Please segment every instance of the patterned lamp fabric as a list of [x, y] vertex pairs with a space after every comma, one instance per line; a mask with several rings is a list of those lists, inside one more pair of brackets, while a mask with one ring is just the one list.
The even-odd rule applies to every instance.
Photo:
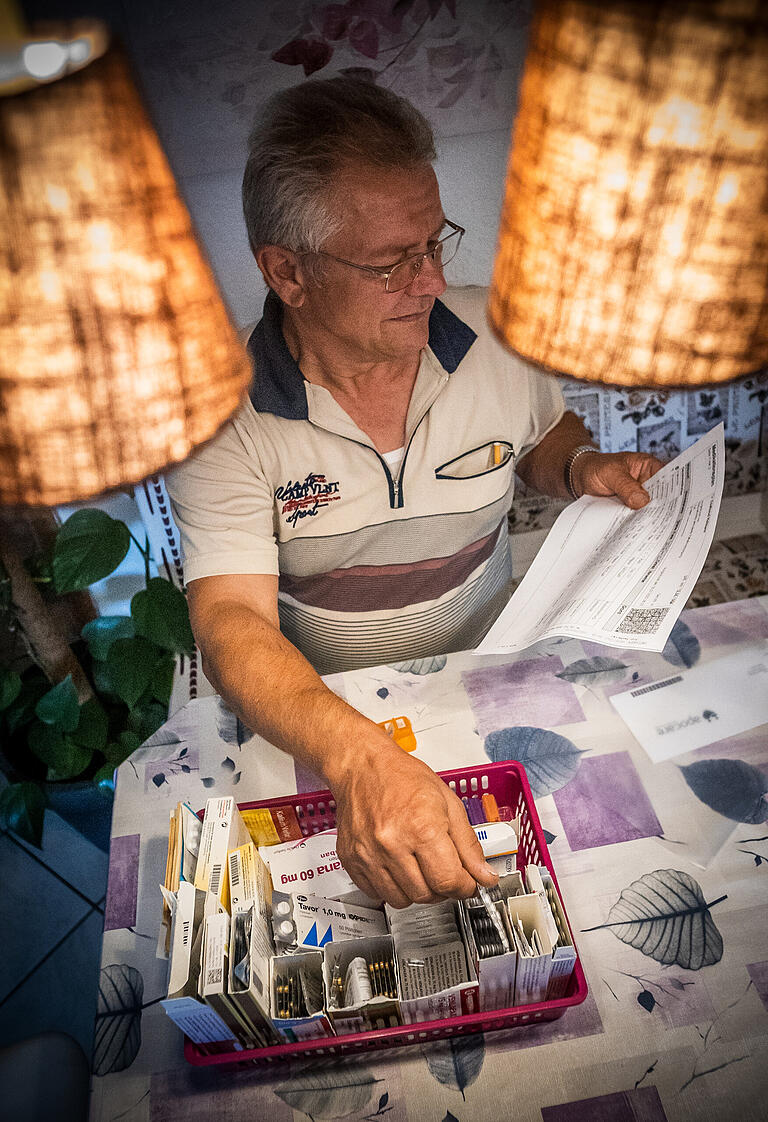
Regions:
[[226, 311], [165, 158], [121, 54], [113, 50], [74, 75], [15, 96], [0, 98], [0, 153], [5, 186], [0, 195], [0, 224], [6, 236], [0, 249], [0, 502], [54, 505], [82, 499], [140, 479], [186, 457], [194, 447], [212, 436], [238, 405], [250, 379], [250, 365]]
[[510, 160], [490, 305], [490, 320], [503, 341], [517, 352], [553, 371], [589, 381], [628, 386], [689, 386], [722, 382], [756, 370], [768, 360], [768, 206], [764, 170], [768, 161], [768, 8], [758, 0], [696, 0], [655, 6], [637, 0], [608, 4], [598, 0], [541, 0], [532, 30]]

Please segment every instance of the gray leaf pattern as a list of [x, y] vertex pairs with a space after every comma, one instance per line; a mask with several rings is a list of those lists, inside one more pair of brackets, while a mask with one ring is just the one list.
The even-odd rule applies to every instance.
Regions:
[[93, 1074], [101, 1076], [124, 1070], [134, 1061], [141, 1044], [141, 1017], [144, 985], [142, 975], [134, 968], [120, 963], [103, 968], [100, 973], [92, 1065]]
[[768, 777], [761, 771], [744, 761], [727, 759], [711, 759], [680, 767], [686, 782], [699, 800], [726, 818], [739, 822], [758, 824], [768, 819], [768, 803], [765, 798], [768, 788]]
[[679, 619], [674, 625], [667, 641], [662, 651], [662, 655], [665, 660], [675, 666], [689, 668], [695, 665], [699, 660], [701, 652], [699, 641], [687, 624]]
[[369, 1071], [353, 1066], [336, 1065], [328, 1071], [293, 1078], [290, 1082], [275, 1086], [274, 1091], [291, 1109], [303, 1112], [314, 1119], [335, 1119], [344, 1118], [363, 1110], [372, 1099], [375, 1086], [382, 1082]]
[[485, 1056], [484, 1041], [482, 1034], [468, 1036], [456, 1037], [422, 1047], [423, 1054], [430, 1072], [438, 1082], [458, 1090], [465, 1099], [464, 1089], [476, 1080], [482, 1068]]
[[609, 928], [619, 939], [665, 965], [675, 964], [685, 969], [696, 970], [720, 961], [723, 951], [723, 939], [710, 914], [710, 909], [727, 897], [723, 896], [710, 903], [706, 902], [700, 885], [685, 872], [669, 869], [655, 871], [644, 875], [623, 891], [609, 913], [607, 922], [585, 931]]
[[438, 672], [442, 670], [447, 663], [447, 655], [438, 655], [389, 664], [391, 668], [400, 673], [411, 673], [417, 675], [424, 675]]
[[590, 658], [579, 659], [565, 666], [562, 671], [556, 673], [556, 677], [575, 684], [591, 685], [610, 684], [620, 681], [625, 677], [625, 673], [628, 669], [626, 663], [613, 658], [602, 656], [597, 656]]
[[517, 760], [525, 768], [534, 798], [540, 798], [562, 788], [574, 777], [580, 765], [581, 753], [570, 740], [560, 734], [541, 728], [529, 726], [515, 726], [491, 732], [485, 739], [485, 751], [491, 761]]
[[252, 734], [243, 723], [226, 705], [223, 700], [219, 699], [217, 708], [216, 717], [217, 732], [220, 738], [224, 743], [240, 747]]

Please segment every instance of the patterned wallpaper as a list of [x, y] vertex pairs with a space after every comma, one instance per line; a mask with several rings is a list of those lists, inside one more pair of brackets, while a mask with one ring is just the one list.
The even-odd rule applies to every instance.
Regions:
[[[671, 459], [722, 420], [725, 427], [726, 455], [725, 495], [737, 495], [764, 489], [768, 481], [767, 455], [768, 441], [768, 370], [763, 370], [724, 386], [684, 391], [649, 391], [610, 389], [567, 380], [562, 384], [567, 406], [581, 417], [604, 451], [636, 450], [653, 453], [663, 460]], [[521, 485], [510, 516], [511, 529], [522, 532], [548, 528], [566, 504], [550, 500], [529, 492]]]

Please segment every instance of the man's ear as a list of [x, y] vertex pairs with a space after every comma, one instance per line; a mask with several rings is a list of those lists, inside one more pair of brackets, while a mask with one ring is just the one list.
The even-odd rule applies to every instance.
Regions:
[[305, 272], [302, 267], [299, 255], [285, 247], [273, 245], [263, 245], [255, 253], [256, 261], [267, 285], [274, 291], [284, 304], [293, 307], [300, 307], [305, 299], [307, 283]]

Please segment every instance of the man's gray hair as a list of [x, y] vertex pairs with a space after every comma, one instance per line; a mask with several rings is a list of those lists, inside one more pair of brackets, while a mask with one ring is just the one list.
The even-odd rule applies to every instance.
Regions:
[[434, 138], [430, 125], [419, 111], [405, 99], [365, 79], [346, 75], [328, 79], [307, 81], [278, 93], [267, 102], [249, 136], [249, 155], [244, 174], [242, 193], [245, 220], [252, 252], [269, 243], [297, 251], [316, 252], [341, 226], [342, 218], [331, 199], [335, 174], [348, 165], [404, 169], [433, 162], [436, 156]]

